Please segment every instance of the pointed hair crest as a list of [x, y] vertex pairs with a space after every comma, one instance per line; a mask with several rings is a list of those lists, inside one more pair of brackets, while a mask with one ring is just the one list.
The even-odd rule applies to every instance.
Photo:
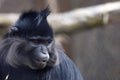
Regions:
[[24, 36], [22, 37], [27, 36], [39, 36], [37, 35], [42, 36], [46, 36], [51, 35], [52, 37], [53, 33], [51, 26], [50, 26], [47, 21], [47, 17], [50, 13], [49, 7], [47, 7], [47, 8], [39, 12], [40, 11], [29, 10], [31, 11], [25, 12], [19, 17], [19, 18], [13, 27], [16, 27], [14, 28], [18, 30], [13, 31], [15, 30], [11, 30], [13, 29], [11, 28], [9, 35], [16, 36], [20, 36], [18, 37]]

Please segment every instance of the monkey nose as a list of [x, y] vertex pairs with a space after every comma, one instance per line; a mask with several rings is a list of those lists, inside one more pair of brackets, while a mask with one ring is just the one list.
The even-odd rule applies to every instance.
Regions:
[[40, 60], [43, 62], [47, 62], [48, 61], [50, 57], [48, 53], [42, 52], [40, 54]]

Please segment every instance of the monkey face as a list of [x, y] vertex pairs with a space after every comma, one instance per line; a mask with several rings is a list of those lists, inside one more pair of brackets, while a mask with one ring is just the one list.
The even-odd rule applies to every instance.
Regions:
[[32, 66], [28, 65], [32, 68], [38, 68], [36, 67], [40, 68], [44, 68], [47, 64], [48, 60], [49, 62], [50, 56], [48, 50], [46, 46], [41, 44], [42, 45], [40, 45], [34, 49], [31, 53], [30, 59], [31, 65]]
[[53, 46], [52, 47], [53, 43], [45, 44], [39, 44], [39, 46], [37, 42], [37, 44], [32, 42], [31, 44], [30, 44], [33, 49], [32, 50], [30, 53], [29, 62], [28, 66], [33, 69], [42, 69], [46, 67], [47, 65], [47, 67], [51, 67], [54, 66], [57, 60], [56, 61], [57, 57], [57, 52], [56, 54], [55, 50]]
[[54, 45], [55, 47], [54, 41], [55, 40], [53, 40], [49, 37], [40, 37], [36, 36], [38, 37], [32, 37], [28, 38], [30, 46], [33, 48], [31, 52], [29, 53], [31, 53], [30, 60], [30, 64], [32, 64], [28, 66], [32, 68], [33, 68], [33, 69], [38, 67], [39, 68], [43, 68], [47, 66], [50, 66], [48, 67], [55, 65], [55, 64], [57, 60], [56, 61], [57, 57], [57, 54], [55, 50], [55, 49]]
[[57, 61], [57, 53], [54, 46], [55, 46], [54, 41], [53, 41], [49, 43], [47, 42], [46, 44], [44, 43], [39, 42], [39, 43], [34, 42], [23, 39], [17, 38], [10, 38], [3, 40], [3, 44], [1, 44], [5, 46], [2, 48], [7, 47], [8, 47], [8, 50], [5, 50], [5, 52], [3, 48], [3, 52], [2, 51], [4, 58], [3, 56], [4, 60], [5, 62], [6, 60], [6, 63], [13, 67], [26, 66], [32, 69], [42, 69], [46, 67], [52, 67], [56, 65]]

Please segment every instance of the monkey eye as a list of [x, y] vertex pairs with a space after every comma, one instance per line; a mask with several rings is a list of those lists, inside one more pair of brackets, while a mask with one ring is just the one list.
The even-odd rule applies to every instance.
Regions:
[[46, 43], [44, 44], [48, 45], [52, 42], [49, 40], [48, 40], [44, 42]]
[[39, 44], [43, 44], [48, 45], [52, 42], [52, 39], [48, 39], [42, 38], [44, 39], [40, 38], [37, 39], [33, 38], [28, 38], [28, 42], [29, 41], [37, 45]]
[[52, 42], [48, 40], [47, 41], [43, 41], [35, 40], [31, 42], [34, 42], [32, 43], [39, 44], [43, 44], [48, 45]]
[[29, 39], [27, 40], [35, 44], [40, 44], [42, 42], [36, 39]]
[[40, 44], [41, 42], [38, 40], [33, 40], [32, 42], [36, 44]]

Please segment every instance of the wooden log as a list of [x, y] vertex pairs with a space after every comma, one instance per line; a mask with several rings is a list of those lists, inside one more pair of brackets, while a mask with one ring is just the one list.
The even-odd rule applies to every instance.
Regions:
[[97, 26], [97, 25], [106, 24], [108, 23], [110, 15], [109, 17], [110, 12], [111, 13], [118, 12], [120, 9], [120, 1], [116, 1], [118, 2], [105, 3], [105, 4], [93, 6], [84, 8], [77, 9], [72, 11], [60, 14], [53, 14], [48, 18], [50, 23], [57, 33], [65, 32], [67, 33], [71, 33], [76, 31], [77, 30], [81, 30], [79, 29], [88, 27], [91, 28]]

